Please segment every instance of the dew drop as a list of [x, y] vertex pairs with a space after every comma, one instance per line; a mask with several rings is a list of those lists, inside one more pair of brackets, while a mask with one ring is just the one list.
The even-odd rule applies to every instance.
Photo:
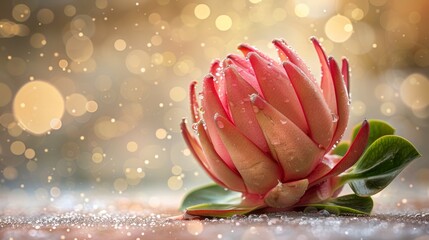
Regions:
[[287, 124], [288, 121], [286, 120], [282, 119], [281, 118], [280, 123], [283, 125]]
[[339, 118], [337, 114], [333, 113], [331, 113], [332, 119], [333, 122], [335, 122], [333, 123], [338, 122], [338, 118]]
[[217, 119], [216, 123], [219, 128], [223, 129], [225, 126], [223, 122], [221, 120]]
[[258, 113], [259, 112], [259, 108], [256, 106], [252, 106], [253, 108], [254, 113]]
[[196, 133], [198, 130], [198, 124], [200, 123], [194, 123], [192, 124], [192, 128]]

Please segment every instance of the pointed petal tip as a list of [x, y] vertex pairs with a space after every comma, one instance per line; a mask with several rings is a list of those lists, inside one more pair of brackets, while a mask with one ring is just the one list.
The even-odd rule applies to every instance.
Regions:
[[255, 52], [249, 52], [246, 54], [246, 58], [250, 60], [249, 61], [252, 59], [258, 59], [261, 57]]
[[318, 39], [316, 38], [318, 37], [312, 36], [310, 37], [310, 41], [314, 44], [320, 45], [320, 43]]
[[247, 56], [246, 55], [250, 52], [253, 52], [254, 51], [253, 47], [248, 44], [244, 43], [240, 43], [242, 44], [238, 45], [237, 49], [243, 53], [243, 55]]
[[283, 39], [279, 38], [272, 40], [272, 43], [276, 46], [283, 44], [287, 46], [288, 46], [287, 42]]
[[221, 59], [215, 58], [217, 59], [213, 59], [211, 63], [211, 67], [218, 65], [221, 61], [219, 60]]
[[365, 131], [369, 131], [369, 127], [370, 127], [369, 123], [367, 119], [363, 119], [365, 120], [362, 122], [362, 126], [361, 129], [362, 127]]
[[299, 69], [296, 65], [289, 61], [284, 61], [282, 64], [290, 80], [291, 76], [290, 75], [292, 70], [293, 72], [297, 71], [299, 72], [302, 73], [301, 69]]
[[231, 53], [227, 55], [226, 58], [226, 59], [230, 59], [233, 60], [240, 58], [241, 57], [236, 54]]
[[258, 109], [254, 109], [255, 113], [259, 111], [257, 110], [262, 110], [264, 109], [266, 104], [265, 100], [261, 98], [258, 94], [254, 93], [249, 96], [251, 102], [253, 106], [254, 106]]
[[279, 42], [286, 43], [286, 41], [282, 38], [276, 38], [272, 40], [273, 44], [275, 42]]
[[213, 84], [214, 80], [215, 77], [210, 73], [206, 75], [205, 75], [203, 79], [203, 90], [206, 86], [207, 88], [207, 84]]

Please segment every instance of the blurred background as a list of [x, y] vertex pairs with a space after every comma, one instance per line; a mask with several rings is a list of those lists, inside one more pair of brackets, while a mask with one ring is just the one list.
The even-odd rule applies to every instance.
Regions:
[[[94, 201], [97, 196], [137, 196], [147, 200], [155, 207], [164, 201], [179, 202], [182, 195], [192, 187], [211, 182], [194, 160], [181, 137], [179, 123], [183, 117], [190, 117], [187, 92], [189, 83], [194, 80], [200, 80], [207, 72], [212, 59], [225, 57], [230, 52], [238, 53], [236, 46], [244, 41], [274, 56], [276, 52], [270, 41], [275, 38], [284, 38], [304, 59], [319, 79], [320, 73], [319, 61], [309, 39], [313, 35], [320, 40], [327, 53], [339, 59], [345, 55], [351, 62], [351, 86], [352, 96], [350, 128], [364, 119], [379, 118], [387, 121], [397, 129], [397, 133], [412, 141], [424, 156], [404, 170], [398, 179], [378, 196], [393, 200], [397, 206], [405, 205], [413, 199], [429, 199], [429, 147], [429, 14], [429, 2], [425, 0], [402, 1], [398, 0], [311, 1], [241, 0], [234, 1], [114, 0], [7, 0], [0, 3], [0, 200], [4, 206], [13, 206], [18, 198], [62, 204], [70, 199], [79, 199], [82, 203]], [[175, 197], [165, 200], [166, 195]]]

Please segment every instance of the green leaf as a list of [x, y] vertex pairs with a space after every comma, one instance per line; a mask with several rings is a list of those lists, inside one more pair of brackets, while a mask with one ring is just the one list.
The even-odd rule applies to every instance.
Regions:
[[387, 135], [376, 140], [373, 144], [368, 147], [366, 151], [356, 164], [351, 172], [342, 176], [342, 181], [348, 181], [353, 191], [360, 196], [369, 196], [377, 193], [386, 187], [411, 161], [420, 156], [419, 152], [415, 148], [410, 142], [403, 138], [398, 136]]
[[346, 142], [340, 142], [336, 147], [333, 151], [332, 149], [332, 154], [338, 155], [340, 156], [344, 156], [349, 148], [350, 146], [350, 144]]
[[333, 199], [331, 199], [326, 202], [313, 204], [308, 204], [304, 207], [313, 207], [319, 210], [326, 210], [331, 213], [339, 215], [342, 214], [347, 214], [368, 215], [371, 213], [373, 206], [373, 202], [371, 197], [362, 197], [354, 194], [350, 194]]
[[[370, 119], [372, 120], [368, 120], [370, 132], [368, 141], [367, 146], [371, 146], [372, 143], [379, 138], [386, 135], [392, 135], [395, 133], [395, 129], [387, 123], [383, 121], [374, 119]], [[362, 124], [358, 124], [358, 125], [354, 127], [352, 137], [352, 143], [355, 138]]]
[[222, 204], [208, 203], [206, 204], [200, 204], [196, 205], [186, 208], [186, 213], [192, 215], [196, 216], [213, 217], [230, 217], [234, 215], [243, 215], [251, 212], [259, 208], [259, 206], [253, 206], [251, 207], [235, 205], [236, 204]]
[[236, 192], [228, 190], [216, 184], [209, 184], [211, 185], [204, 186], [196, 189], [188, 193], [185, 197], [181, 205], [180, 210], [184, 210], [189, 207], [194, 205], [205, 204], [239, 204], [241, 201], [241, 193]]

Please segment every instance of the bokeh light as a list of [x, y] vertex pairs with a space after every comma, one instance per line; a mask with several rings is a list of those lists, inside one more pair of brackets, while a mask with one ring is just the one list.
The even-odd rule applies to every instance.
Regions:
[[341, 15], [337, 15], [332, 17], [326, 22], [325, 27], [325, 32], [328, 38], [335, 42], [344, 42], [350, 38], [353, 32], [353, 26], [351, 22], [347, 17]]
[[51, 129], [51, 122], [60, 120], [64, 112], [64, 102], [63, 97], [59, 91], [52, 85], [44, 81], [31, 81], [21, 87], [19, 91], [16, 93], [13, 104], [13, 109], [14, 115], [18, 122], [25, 130], [35, 134], [41, 134], [45, 133]]
[[221, 15], [217, 17], [215, 23], [216, 27], [221, 31], [225, 31], [229, 30], [232, 26], [232, 20], [230, 16], [226, 15]]
[[205, 19], [209, 17], [210, 15], [210, 9], [208, 5], [204, 4], [199, 4], [195, 7], [194, 12], [195, 16], [199, 19]]
[[429, 79], [425, 76], [421, 74], [411, 74], [402, 82], [400, 88], [401, 98], [406, 105], [411, 108], [416, 109], [420, 109], [425, 108], [429, 106]]

